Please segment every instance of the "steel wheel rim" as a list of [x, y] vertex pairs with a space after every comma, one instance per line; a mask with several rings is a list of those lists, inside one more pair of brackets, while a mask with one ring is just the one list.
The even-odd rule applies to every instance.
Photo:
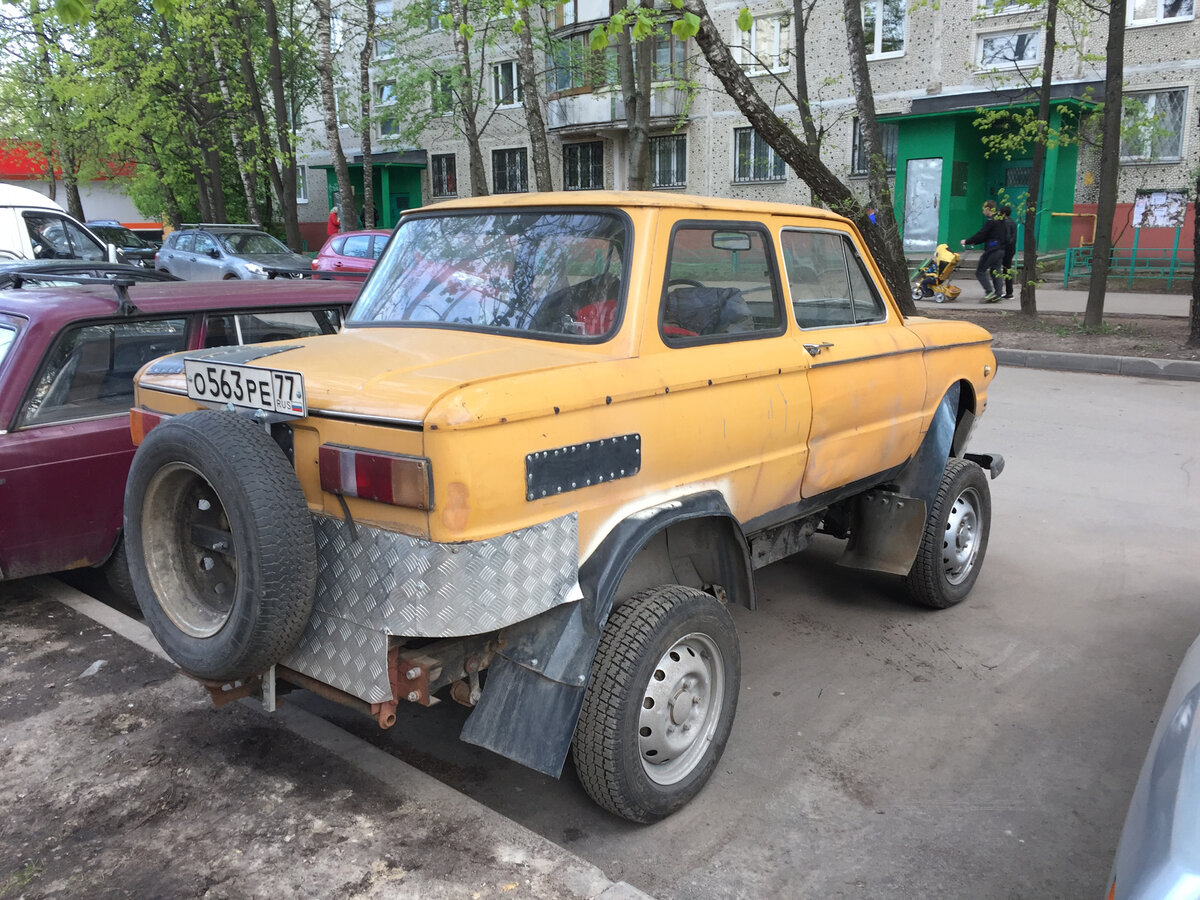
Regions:
[[200, 639], [210, 638], [220, 632], [232, 616], [238, 577], [238, 561], [227, 514], [214, 487], [195, 468], [177, 461], [164, 466], [150, 479], [143, 503], [143, 549], [147, 572], [157, 603], [175, 626], [186, 635]]
[[972, 487], [961, 492], [950, 506], [946, 521], [943, 539], [942, 559], [944, 572], [947, 582], [952, 585], [962, 584], [972, 573], [978, 554], [982, 536], [980, 516], [981, 502], [978, 492]]
[[638, 723], [639, 754], [645, 774], [655, 783], [663, 786], [678, 783], [694, 771], [706, 754], [720, 722], [725, 688], [725, 663], [718, 645], [707, 634], [691, 633], [679, 639], [659, 659], [643, 692]]

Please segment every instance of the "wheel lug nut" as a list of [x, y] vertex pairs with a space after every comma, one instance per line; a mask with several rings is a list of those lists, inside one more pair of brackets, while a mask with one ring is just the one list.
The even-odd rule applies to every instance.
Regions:
[[200, 499], [198, 502], [198, 509], [202, 511], [207, 511], [211, 508], [211, 504], [209, 500], [205, 499]]
[[201, 561], [202, 568], [206, 571], [210, 571], [214, 568], [215, 564], [214, 560], [210, 557], [204, 557]]

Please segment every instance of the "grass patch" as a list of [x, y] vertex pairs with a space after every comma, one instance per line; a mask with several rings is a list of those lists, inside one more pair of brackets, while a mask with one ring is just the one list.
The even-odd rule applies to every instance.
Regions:
[[33, 881], [42, 871], [41, 866], [35, 862], [29, 861], [20, 869], [9, 874], [0, 884], [0, 899], [12, 894], [19, 893]]

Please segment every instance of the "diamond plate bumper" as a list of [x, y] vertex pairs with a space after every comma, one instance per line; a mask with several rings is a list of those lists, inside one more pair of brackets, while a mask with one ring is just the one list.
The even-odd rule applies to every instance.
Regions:
[[318, 555], [318, 581], [313, 612], [299, 645], [280, 663], [374, 704], [392, 699], [387, 664], [388, 635], [441, 638], [489, 633], [530, 618], [560, 604], [579, 600], [577, 519], [574, 514], [488, 540], [456, 544], [440, 544], [357, 524], [353, 529], [343, 520], [315, 514], [313, 519]]

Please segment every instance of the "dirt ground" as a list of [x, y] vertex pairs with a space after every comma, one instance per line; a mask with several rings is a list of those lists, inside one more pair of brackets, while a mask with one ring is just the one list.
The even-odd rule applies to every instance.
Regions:
[[972, 321], [986, 328], [994, 335], [996, 348], [1048, 351], [1179, 360], [1200, 360], [1200, 349], [1186, 347], [1189, 325], [1186, 317], [1107, 314], [1101, 327], [1094, 330], [1085, 329], [1081, 314], [1044, 313], [1033, 319], [1016, 312], [968, 306], [921, 309], [921, 314], [936, 318], [954, 318]]

